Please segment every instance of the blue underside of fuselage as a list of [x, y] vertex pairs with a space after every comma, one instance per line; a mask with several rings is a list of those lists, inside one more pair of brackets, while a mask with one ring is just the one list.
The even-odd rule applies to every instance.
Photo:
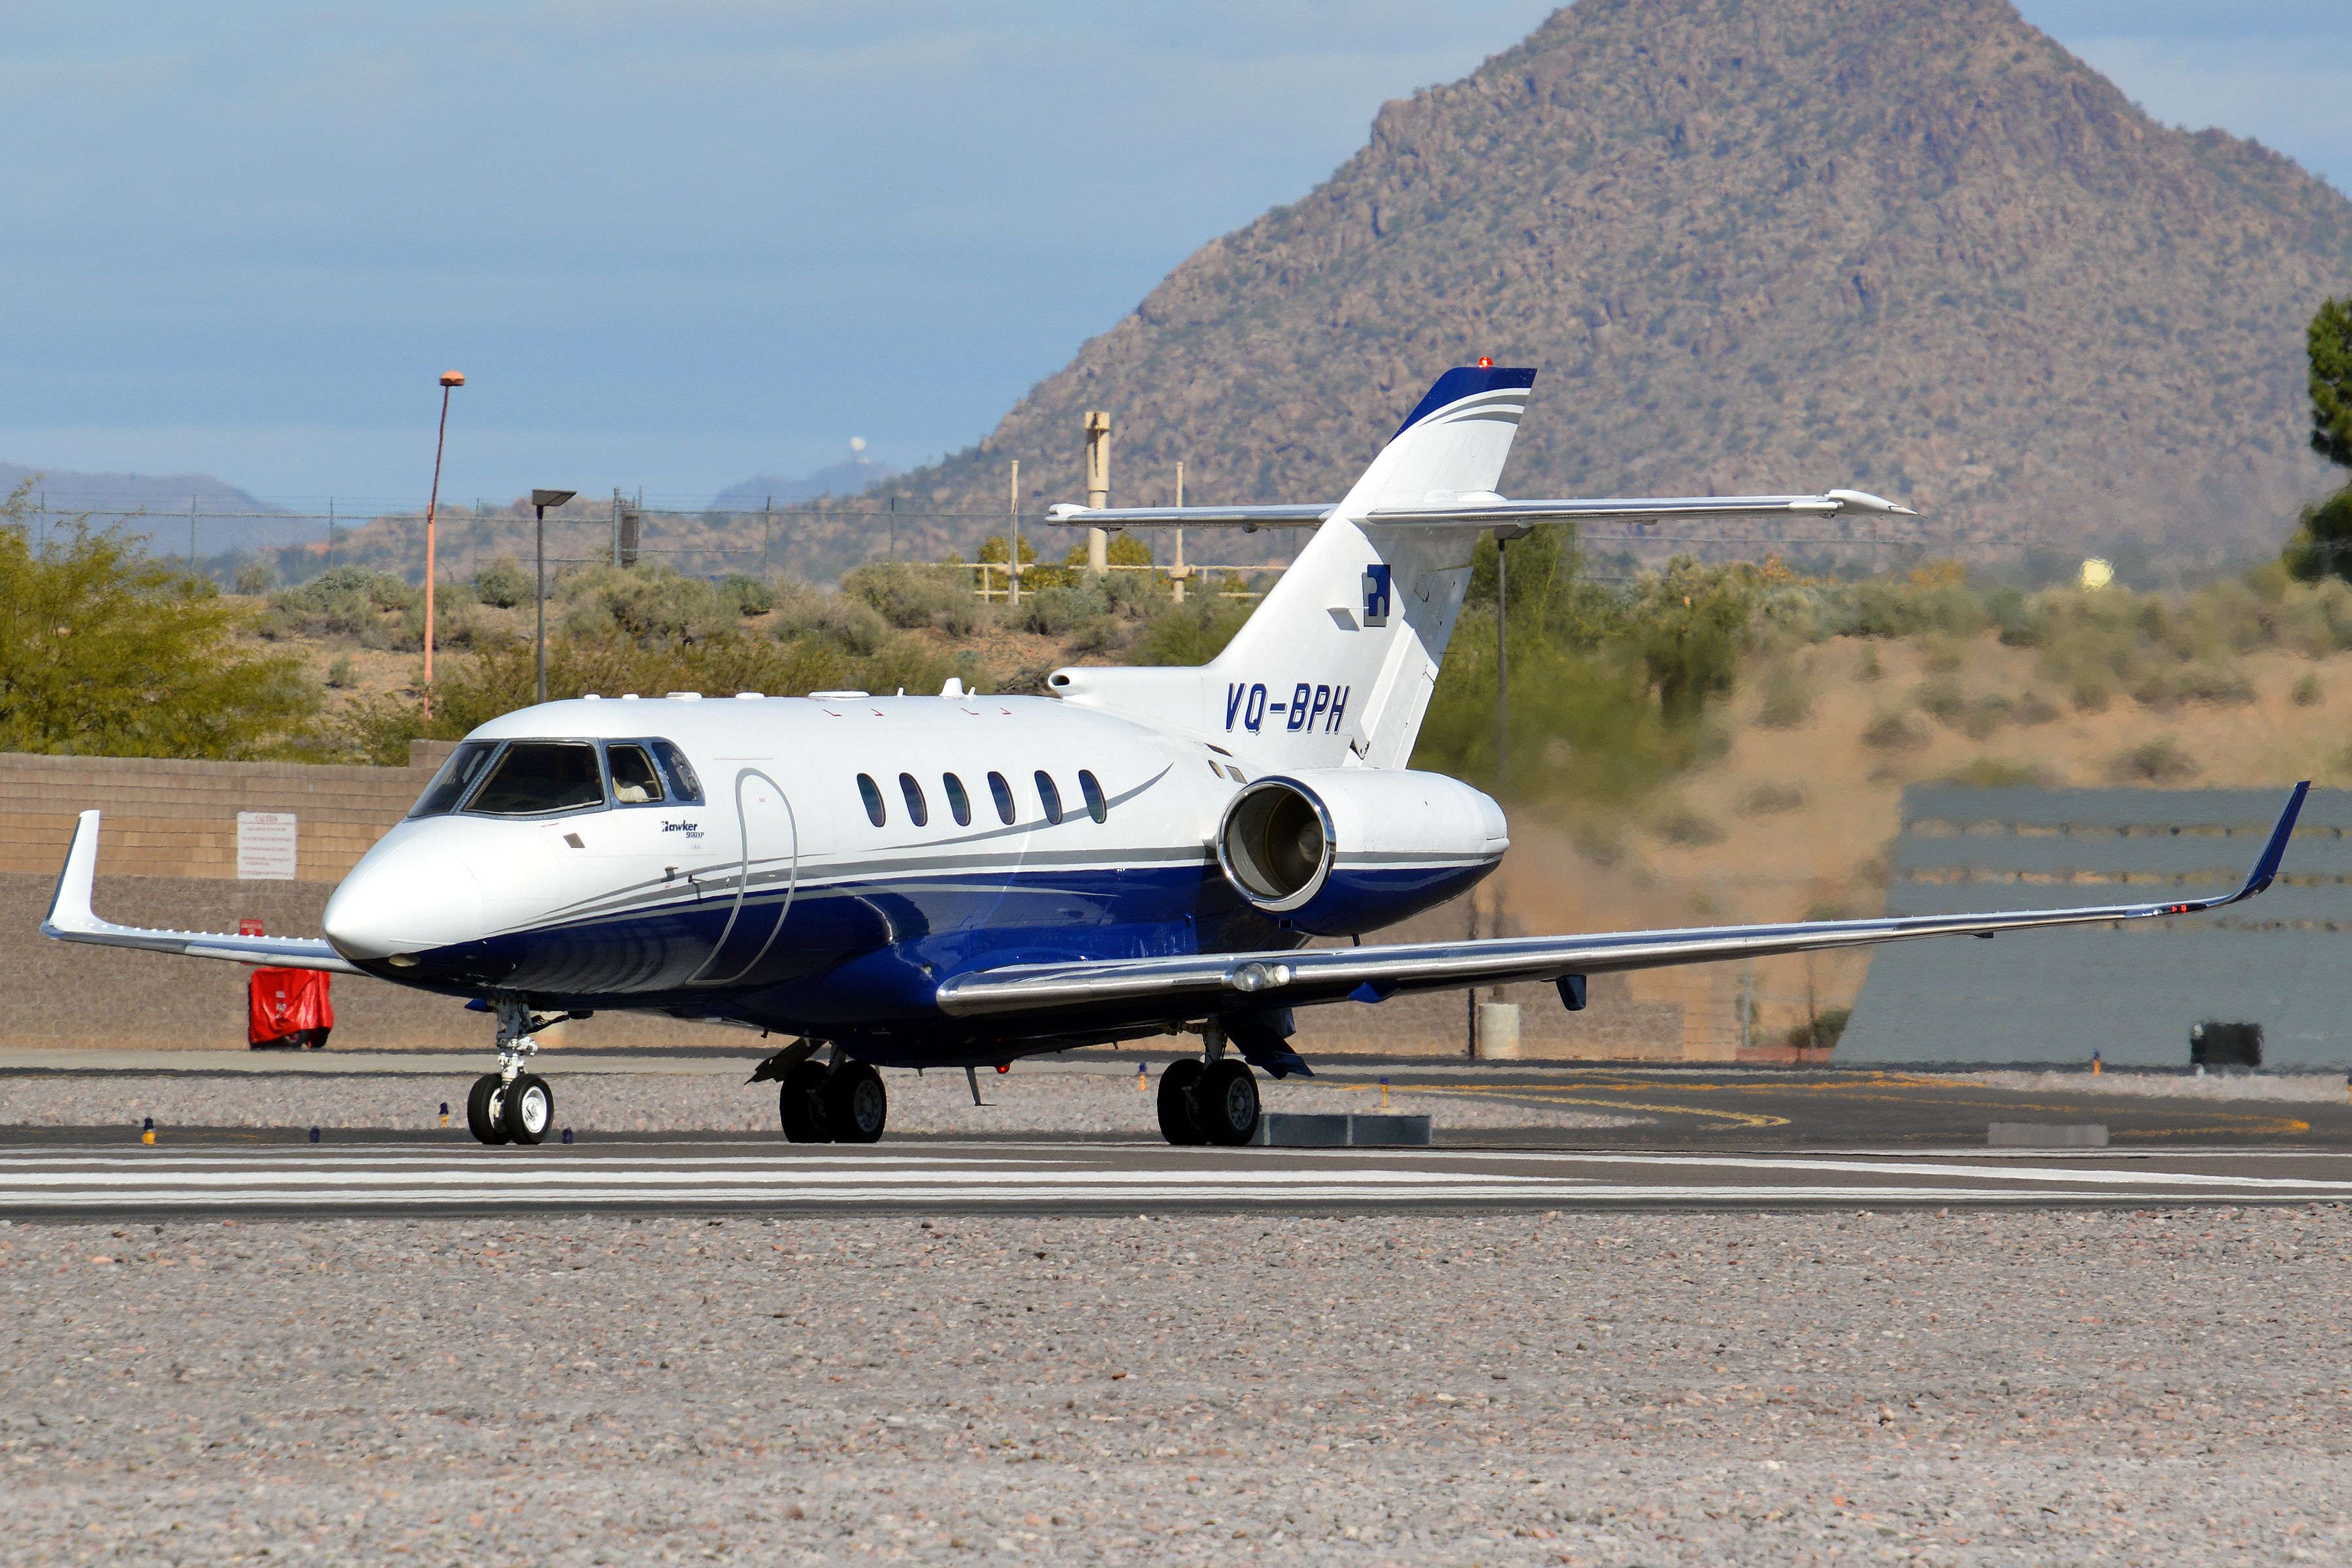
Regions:
[[[1185, 1019], [1159, 1008], [1066, 1009], [959, 1020], [937, 1007], [937, 987], [952, 975], [1005, 966], [1296, 948], [1307, 939], [1240, 900], [1212, 862], [1192, 864], [970, 874], [928, 873], [785, 889], [756, 886], [738, 908], [734, 897], [681, 897], [417, 953], [414, 967], [362, 966], [388, 980], [463, 994], [520, 994], [542, 1012], [656, 1011], [839, 1041], [883, 1066], [960, 1065], [1076, 1042], [1140, 1036]], [[1315, 901], [1318, 930], [1375, 930], [1458, 894], [1492, 869], [1484, 864], [1338, 869]]]

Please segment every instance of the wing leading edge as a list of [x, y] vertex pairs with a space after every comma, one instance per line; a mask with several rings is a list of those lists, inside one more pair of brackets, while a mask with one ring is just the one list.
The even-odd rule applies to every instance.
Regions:
[[58, 940], [225, 960], [248, 964], [362, 973], [323, 939], [233, 935], [122, 926], [96, 916], [92, 906], [100, 815], [96, 809], [81, 812], [47, 916], [40, 927], [43, 935]]
[[1285, 1006], [1517, 982], [1556, 982], [1564, 988], [1593, 973], [1851, 947], [1935, 936], [1991, 937], [2005, 931], [2168, 917], [2219, 909], [2259, 895], [2274, 880], [2310, 784], [2294, 786], [2262, 854], [2242, 885], [2225, 897], [2196, 900], [2037, 910], [1706, 928], [1566, 937], [1558, 936], [1013, 966], [958, 974], [938, 987], [938, 1003], [951, 1016], [1092, 1006], [1198, 1005], [1213, 1010], [1223, 997], [1262, 996], [1268, 1005]]

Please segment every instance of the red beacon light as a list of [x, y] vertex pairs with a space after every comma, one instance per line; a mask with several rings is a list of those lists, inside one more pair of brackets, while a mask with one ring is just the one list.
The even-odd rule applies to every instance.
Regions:
[[1493, 367], [1494, 362], [1490, 356], [1481, 355], [1476, 362], [1476, 367], [1482, 369]]

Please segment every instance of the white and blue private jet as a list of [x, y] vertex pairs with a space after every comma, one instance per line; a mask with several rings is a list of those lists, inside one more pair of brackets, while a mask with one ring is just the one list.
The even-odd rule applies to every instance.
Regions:
[[1052, 510], [1073, 526], [1313, 526], [1313, 537], [1230, 646], [1205, 668], [1067, 668], [1049, 677], [1049, 696], [814, 694], [584, 698], [534, 706], [486, 723], [459, 744], [407, 817], [373, 847], [331, 897], [320, 939], [230, 936], [121, 927], [92, 912], [100, 813], [82, 814], [44, 931], [61, 940], [352, 973], [464, 998], [496, 1016], [499, 1068], [473, 1086], [467, 1123], [483, 1142], [538, 1143], [553, 1125], [553, 1091], [530, 1067], [535, 1031], [562, 1018], [635, 1009], [795, 1036], [754, 1078], [779, 1080], [782, 1129], [793, 1141], [873, 1142], [887, 1120], [881, 1068], [973, 1068], [1098, 1042], [1193, 1033], [1202, 1044], [1161, 1076], [1159, 1119], [1171, 1143], [1247, 1142], [1259, 1118], [1258, 1078], [1307, 1070], [1287, 1042], [1299, 1006], [1377, 1005], [1405, 993], [1543, 980], [1580, 1009], [1591, 973], [1946, 936], [2185, 915], [2255, 896], [2273, 879], [2307, 785], [2299, 785], [2243, 886], [2203, 901], [1423, 943], [1307, 947], [1311, 937], [1358, 937], [1463, 893], [1493, 870], [1508, 847], [1504, 812], [1476, 788], [1407, 764], [1464, 600], [1475, 539], [1559, 520], [1821, 516], [1906, 510], [1865, 494], [1514, 502], [1494, 493], [1537, 373], [1481, 363], [1443, 374], [1337, 505]]

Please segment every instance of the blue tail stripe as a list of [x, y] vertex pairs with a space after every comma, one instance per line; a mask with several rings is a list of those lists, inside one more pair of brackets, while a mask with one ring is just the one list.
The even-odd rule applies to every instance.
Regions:
[[1530, 388], [1538, 374], [1535, 368], [1478, 367], [1455, 367], [1442, 374], [1397, 430], [1399, 437], [1429, 416], [1466, 398], [1500, 388]]

